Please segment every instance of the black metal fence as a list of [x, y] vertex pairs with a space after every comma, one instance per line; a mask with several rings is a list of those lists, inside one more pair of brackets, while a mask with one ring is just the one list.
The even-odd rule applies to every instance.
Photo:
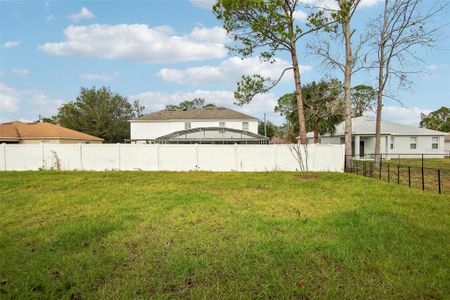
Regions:
[[352, 166], [345, 165], [345, 171], [351, 173], [386, 181], [390, 183], [401, 185], [406, 185], [412, 188], [419, 188], [424, 191], [434, 191], [440, 193], [450, 194], [450, 157], [439, 154], [396, 154], [391, 153], [387, 154], [380, 154], [380, 159], [376, 160], [373, 154], [362, 157], [352, 156]]

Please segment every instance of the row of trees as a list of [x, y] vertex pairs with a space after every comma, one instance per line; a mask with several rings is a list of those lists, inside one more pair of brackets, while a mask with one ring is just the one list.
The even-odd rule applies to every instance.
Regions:
[[[258, 74], [243, 77], [237, 85], [235, 94], [236, 104], [242, 105], [250, 102], [255, 95], [267, 92], [278, 84], [287, 71], [292, 71], [295, 85], [295, 93], [289, 97], [295, 97], [300, 143], [307, 143], [306, 134], [308, 130], [306, 122], [308, 117], [306, 112], [308, 95], [303, 91], [299, 63], [299, 46], [306, 46], [305, 37], [316, 33], [317, 39], [309, 47], [330, 69], [342, 72], [344, 91], [345, 143], [347, 158], [347, 165], [351, 166], [352, 145], [351, 141], [352, 95], [352, 75], [361, 70], [367, 70], [377, 78], [376, 97], [376, 137], [375, 154], [380, 153], [380, 141], [381, 117], [384, 97], [395, 97], [395, 94], [388, 90], [389, 83], [396, 82], [399, 87], [406, 87], [412, 83], [408, 76], [417, 71], [407, 68], [420, 59], [415, 51], [416, 47], [433, 47], [439, 28], [433, 25], [432, 20], [445, 6], [436, 1], [429, 9], [425, 8], [423, 0], [384, 0], [383, 10], [380, 15], [374, 17], [363, 31], [359, 31], [359, 40], [356, 29], [352, 27], [352, 21], [362, 0], [337, 0], [338, 10], [333, 10], [321, 7], [309, 7], [310, 11], [306, 24], [296, 22], [294, 15], [303, 2], [298, 0], [256, 0], [250, 1], [228, 0], [218, 0], [212, 10], [217, 18], [222, 21], [224, 28], [236, 43], [229, 48], [231, 52], [245, 57], [258, 53], [261, 60], [274, 62], [278, 52], [286, 52], [290, 55], [292, 65], [282, 71], [278, 79], [266, 78]], [[314, 124], [318, 130], [326, 124]], [[340, 59], [339, 52], [344, 52], [344, 58]], [[341, 45], [335, 41], [342, 41]]]

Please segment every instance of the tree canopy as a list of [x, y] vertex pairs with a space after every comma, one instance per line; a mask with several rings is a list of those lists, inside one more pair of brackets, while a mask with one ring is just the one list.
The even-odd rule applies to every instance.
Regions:
[[448, 107], [444, 107], [444, 106], [432, 112], [427, 115], [422, 113], [421, 116], [420, 127], [424, 127], [430, 129], [446, 132], [450, 132], [450, 108]]
[[136, 118], [142, 115], [144, 108], [137, 100], [132, 103], [129, 102], [127, 98], [113, 92], [108, 87], [95, 88], [84, 88], [82, 87], [79, 94], [75, 100], [63, 105], [59, 107], [57, 115], [54, 118], [58, 123], [65, 127], [103, 138], [108, 143], [113, 143], [122, 142], [129, 137], [130, 129], [129, 120]]
[[353, 117], [358, 117], [362, 116], [365, 112], [373, 110], [376, 103], [376, 93], [375, 89], [371, 86], [367, 85], [358, 85], [352, 88], [352, 113]]
[[258, 127], [258, 134], [264, 135], [272, 139], [273, 137], [278, 135], [278, 128], [276, 125], [269, 121], [265, 121], [267, 122], [259, 122]]
[[215, 105], [211, 103], [206, 104], [206, 102], [204, 98], [195, 98], [192, 100], [186, 100], [181, 102], [177, 105], [166, 105], [166, 109], [191, 109], [200, 108], [211, 107], [215, 107]]
[[[343, 97], [343, 90], [342, 83], [336, 80], [313, 82], [303, 86], [305, 111], [306, 125], [307, 130], [314, 132], [315, 142], [318, 142], [319, 135], [329, 132], [334, 133], [336, 124], [343, 121], [344, 112]], [[285, 132], [286, 138], [292, 141], [295, 137], [298, 127], [295, 105], [295, 93], [288, 93], [278, 99], [278, 104], [275, 108], [275, 111], [280, 113], [285, 116], [288, 124], [283, 128], [289, 132]]]

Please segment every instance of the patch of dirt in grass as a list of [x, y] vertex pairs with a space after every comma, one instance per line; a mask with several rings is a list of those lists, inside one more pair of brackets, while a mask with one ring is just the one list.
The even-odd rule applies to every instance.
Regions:
[[59, 271], [56, 271], [52, 272], [52, 277], [54, 280], [58, 280], [61, 279], [61, 273]]
[[318, 176], [317, 175], [307, 174], [297, 174], [299, 175], [295, 175], [295, 179], [296, 178], [299, 180], [314, 180], [318, 178]]
[[170, 285], [162, 290], [165, 292], [170, 292], [174, 293], [179, 292], [183, 290], [192, 288], [194, 287], [194, 283], [192, 279], [191, 278], [187, 278], [183, 284], [177, 285]]

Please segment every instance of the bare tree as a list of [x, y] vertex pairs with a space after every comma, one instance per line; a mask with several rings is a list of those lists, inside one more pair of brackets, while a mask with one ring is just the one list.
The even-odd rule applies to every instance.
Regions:
[[418, 48], [429, 48], [434, 46], [437, 39], [436, 33], [443, 27], [432, 26], [433, 20], [436, 15], [443, 10], [446, 5], [442, 4], [437, 1], [432, 3], [431, 8], [425, 9], [423, 0], [384, 0], [384, 7], [382, 15], [371, 22], [373, 29], [373, 36], [375, 37], [372, 43], [377, 52], [377, 57], [372, 67], [378, 70], [377, 81], [378, 81], [377, 94], [376, 125], [375, 156], [375, 161], [379, 164], [381, 151], [381, 119], [383, 103], [383, 96], [393, 97], [386, 94], [385, 91], [387, 84], [393, 79], [397, 79], [399, 88], [409, 87], [412, 83], [407, 76], [420, 71], [418, 70], [411, 70], [410, 66], [412, 62], [416, 63], [422, 61], [415, 50]]
[[298, 164], [299, 168], [299, 171], [308, 171], [309, 169], [308, 165], [309, 155], [308, 144], [300, 144], [300, 142], [299, 142], [295, 144], [287, 144], [288, 148], [293, 156], [296, 160]]
[[[352, 85], [351, 80], [354, 73], [362, 69], [362, 65], [356, 67], [361, 59], [360, 52], [363, 48], [364, 43], [364, 39], [360, 40], [355, 52], [352, 46], [352, 38], [355, 32], [351, 27], [351, 21], [358, 6], [361, 0], [336, 0], [339, 6], [339, 10], [331, 12], [331, 16], [336, 20], [340, 28], [333, 33], [337, 36], [331, 40], [323, 40], [310, 46], [314, 53], [323, 59], [323, 64], [331, 68], [340, 70], [344, 75], [344, 98], [345, 108], [344, 112], [345, 116], [345, 144], [346, 166], [351, 167], [352, 161]], [[336, 39], [343, 38], [345, 55], [344, 59], [339, 58], [337, 54], [333, 52], [332, 44]]]

